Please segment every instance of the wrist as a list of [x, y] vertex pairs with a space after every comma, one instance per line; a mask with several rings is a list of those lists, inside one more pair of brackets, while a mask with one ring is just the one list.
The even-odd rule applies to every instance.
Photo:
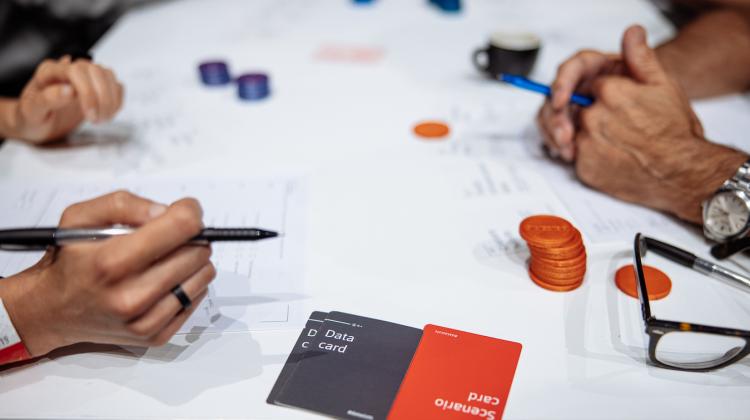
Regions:
[[60, 335], [56, 334], [48, 316], [53, 310], [46, 305], [40, 293], [41, 273], [37, 268], [32, 268], [23, 272], [7, 278], [0, 281], [0, 294], [9, 317], [22, 341], [31, 357], [37, 357], [48, 353], [55, 348], [65, 345]]
[[690, 170], [682, 175], [681, 188], [674, 189], [678, 196], [673, 198], [674, 207], [672, 212], [681, 219], [697, 224], [702, 224], [702, 205], [704, 201], [712, 197], [725, 182], [734, 176], [737, 171], [748, 159], [748, 155], [735, 149], [705, 141], [703, 147], [695, 149], [695, 158], [688, 160], [692, 164]]

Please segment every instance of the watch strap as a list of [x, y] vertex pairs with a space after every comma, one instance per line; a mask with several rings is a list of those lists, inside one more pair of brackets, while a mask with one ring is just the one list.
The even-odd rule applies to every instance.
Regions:
[[26, 360], [31, 358], [30, 354], [20, 338], [1, 299], [0, 300], [0, 365]]
[[733, 177], [726, 181], [723, 186], [725, 188], [731, 188], [738, 189], [749, 194], [750, 194], [750, 159], [740, 166]]

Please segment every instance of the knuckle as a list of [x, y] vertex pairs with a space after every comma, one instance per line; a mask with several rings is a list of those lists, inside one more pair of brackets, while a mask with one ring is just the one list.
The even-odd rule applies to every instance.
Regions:
[[85, 71], [86, 70], [86, 66], [85, 62], [79, 59], [77, 60], [76, 60], [70, 64], [69, 71], [73, 73], [80, 73]]
[[[560, 75], [565, 73], [572, 67], [573, 63], [573, 61], [576, 57], [575, 55], [574, 57], [563, 62], [558, 66], [557, 70], [557, 74]], [[560, 82], [556, 81], [553, 85], [554, 86]]]
[[128, 293], [119, 293], [110, 300], [109, 307], [110, 311], [117, 317], [121, 319], [128, 320], [133, 318], [138, 315], [138, 306], [134, 297]]
[[40, 74], [49, 71], [51, 67], [53, 67], [56, 63], [56, 62], [50, 59], [46, 59], [41, 62], [37, 68], [37, 72], [35, 73]]
[[196, 200], [183, 200], [175, 205], [172, 210], [172, 216], [179, 229], [186, 234], [197, 234], [202, 227], [201, 214]]
[[553, 83], [551, 86], [552, 93], [556, 93], [561, 91], [565, 89], [566, 84], [559, 78], [557, 78]]
[[114, 279], [122, 277], [128, 268], [121, 257], [115, 253], [107, 253], [103, 255], [100, 253], [95, 260], [95, 271], [98, 277], [105, 280]]
[[619, 92], [619, 87], [615, 82], [611, 81], [604, 81], [599, 83], [597, 87], [598, 93], [598, 97], [606, 102], [610, 102], [616, 98]]
[[123, 212], [127, 210], [129, 205], [134, 198], [134, 195], [128, 191], [124, 190], [118, 190], [110, 194], [110, 201], [112, 209], [117, 213]]
[[82, 207], [82, 203], [76, 203], [66, 208], [63, 212], [60, 219], [60, 226], [68, 226], [72, 224], [78, 218], [78, 214], [80, 214]]
[[601, 54], [597, 51], [592, 49], [582, 49], [577, 52], [576, 55], [577, 58], [584, 59], [594, 55], [597, 55]]

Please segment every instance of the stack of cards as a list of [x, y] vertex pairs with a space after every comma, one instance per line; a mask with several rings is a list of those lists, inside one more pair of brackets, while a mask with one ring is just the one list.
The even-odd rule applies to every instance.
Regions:
[[430, 325], [423, 330], [379, 320], [338, 312], [313, 312], [268, 397], [267, 403], [299, 408], [341, 419], [362, 419], [469, 418], [500, 419], [505, 406], [521, 350], [521, 344]]

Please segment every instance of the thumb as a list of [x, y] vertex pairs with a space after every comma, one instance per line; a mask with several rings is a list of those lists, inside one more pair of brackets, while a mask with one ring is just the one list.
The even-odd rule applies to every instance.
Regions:
[[33, 122], [41, 122], [45, 120], [51, 112], [61, 108], [71, 103], [74, 98], [74, 92], [71, 85], [64, 83], [58, 83], [33, 92], [29, 92], [23, 100], [22, 107], [27, 118]]
[[665, 73], [656, 55], [655, 51], [648, 46], [647, 42], [645, 29], [639, 25], [635, 25], [628, 28], [624, 34], [622, 40], [622, 53], [626, 65], [629, 72], [633, 78], [642, 83], [657, 83], [663, 81], [666, 77]]

